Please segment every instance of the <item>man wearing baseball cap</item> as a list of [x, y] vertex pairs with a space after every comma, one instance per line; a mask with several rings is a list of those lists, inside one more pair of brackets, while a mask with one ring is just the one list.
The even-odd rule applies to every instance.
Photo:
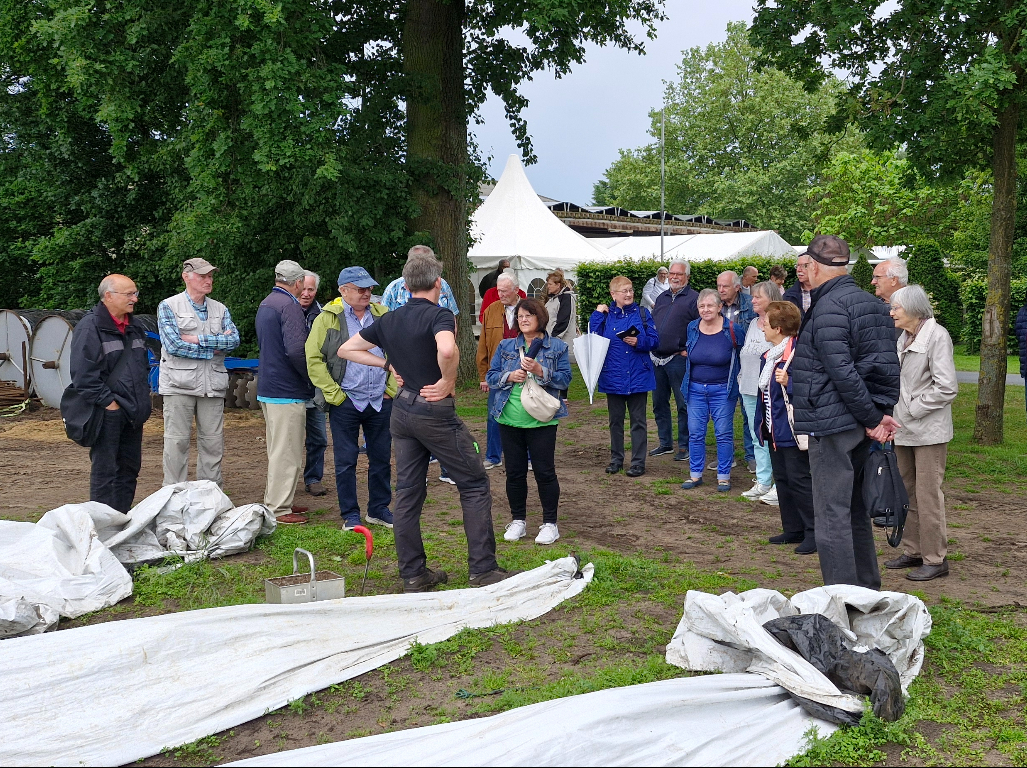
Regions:
[[[393, 528], [393, 518], [389, 507], [391, 503], [391, 439], [390, 424], [393, 398], [399, 390], [395, 378], [383, 369], [345, 360], [337, 355], [339, 347], [352, 336], [369, 327], [389, 309], [383, 305], [371, 303], [372, 287], [379, 285], [363, 267], [355, 266], [341, 270], [338, 279], [340, 297], [324, 306], [313, 322], [305, 347], [308, 374], [316, 389], [314, 405], [327, 410], [332, 434], [337, 493], [345, 530], [361, 524], [361, 514], [357, 494], [358, 435], [362, 426], [367, 446], [368, 468], [367, 484], [368, 490], [367, 522]], [[384, 360], [384, 354], [375, 346], [371, 352]]]
[[223, 413], [229, 378], [224, 363], [225, 353], [239, 346], [240, 336], [227, 307], [209, 297], [217, 268], [201, 257], [184, 261], [182, 272], [186, 290], [161, 302], [158, 307], [158, 324], [162, 348], [159, 375], [159, 393], [162, 397], [164, 421], [163, 485], [187, 481], [191, 431], [195, 420], [197, 436], [196, 480], [212, 480], [220, 486], [222, 482], [221, 465], [224, 450]]
[[886, 442], [900, 425], [890, 415], [899, 395], [900, 371], [894, 336], [894, 324], [884, 303], [858, 287], [847, 271], [850, 247], [840, 237], [818, 234], [800, 257], [809, 257], [806, 273], [811, 286], [811, 303], [801, 325], [791, 370], [793, 377], [794, 430], [808, 436], [813, 489], [816, 541], [824, 584], [850, 584], [879, 590], [881, 582], [870, 518], [862, 500], [863, 467], [873, 441]]

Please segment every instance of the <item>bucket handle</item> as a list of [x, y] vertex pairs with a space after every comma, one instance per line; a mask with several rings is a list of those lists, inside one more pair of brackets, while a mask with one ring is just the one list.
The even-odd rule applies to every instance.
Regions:
[[293, 576], [298, 575], [298, 570], [299, 566], [297, 557], [298, 553], [302, 553], [306, 555], [309, 563], [311, 598], [312, 601], [316, 600], [316, 572], [314, 558], [310, 552], [301, 548], [295, 548], [293, 556]]

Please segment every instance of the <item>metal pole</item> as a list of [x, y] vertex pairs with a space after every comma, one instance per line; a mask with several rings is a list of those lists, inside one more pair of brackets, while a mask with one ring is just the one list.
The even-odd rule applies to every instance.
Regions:
[[664, 230], [665, 208], [665, 107], [661, 109], [661, 165], [660, 169], [661, 177], [661, 224], [660, 228], [661, 248], [661, 263], [664, 258]]

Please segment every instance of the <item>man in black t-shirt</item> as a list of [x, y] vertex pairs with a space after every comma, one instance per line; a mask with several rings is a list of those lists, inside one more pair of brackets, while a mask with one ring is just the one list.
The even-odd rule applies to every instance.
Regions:
[[[375, 323], [349, 339], [339, 350], [339, 357], [376, 368], [390, 365], [402, 384], [392, 409], [391, 430], [396, 460], [397, 479], [394, 510], [394, 531], [400, 575], [406, 592], [424, 592], [448, 581], [447, 573], [428, 569], [420, 528], [420, 518], [426, 495], [425, 478], [430, 457], [433, 453], [448, 470], [459, 491], [468, 546], [469, 585], [484, 586], [498, 582], [514, 574], [497, 567], [490, 486], [477, 446], [455, 410], [454, 394], [459, 359], [453, 312], [437, 306], [441, 289], [441, 264], [433, 257], [410, 257], [402, 273], [412, 298], [404, 305], [378, 318]], [[369, 352], [375, 345], [385, 351], [385, 360]]]

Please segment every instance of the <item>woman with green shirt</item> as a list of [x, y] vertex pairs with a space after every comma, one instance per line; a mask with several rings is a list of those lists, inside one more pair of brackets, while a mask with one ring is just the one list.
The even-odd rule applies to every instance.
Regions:
[[527, 475], [530, 455], [543, 513], [543, 523], [535, 540], [539, 544], [551, 544], [558, 540], [557, 515], [560, 489], [555, 467], [555, 450], [558, 419], [567, 415], [566, 401], [562, 400], [553, 420], [542, 423], [526, 412], [521, 402], [523, 383], [530, 374], [552, 397], [560, 398], [560, 392], [567, 389], [572, 376], [567, 343], [546, 333], [549, 317], [545, 306], [537, 299], [524, 299], [518, 303], [515, 313], [520, 334], [515, 338], [502, 340], [492, 359], [485, 381], [494, 393], [490, 415], [498, 422], [506, 464], [506, 490], [513, 520], [506, 528], [505, 541], [516, 541], [526, 536]]

